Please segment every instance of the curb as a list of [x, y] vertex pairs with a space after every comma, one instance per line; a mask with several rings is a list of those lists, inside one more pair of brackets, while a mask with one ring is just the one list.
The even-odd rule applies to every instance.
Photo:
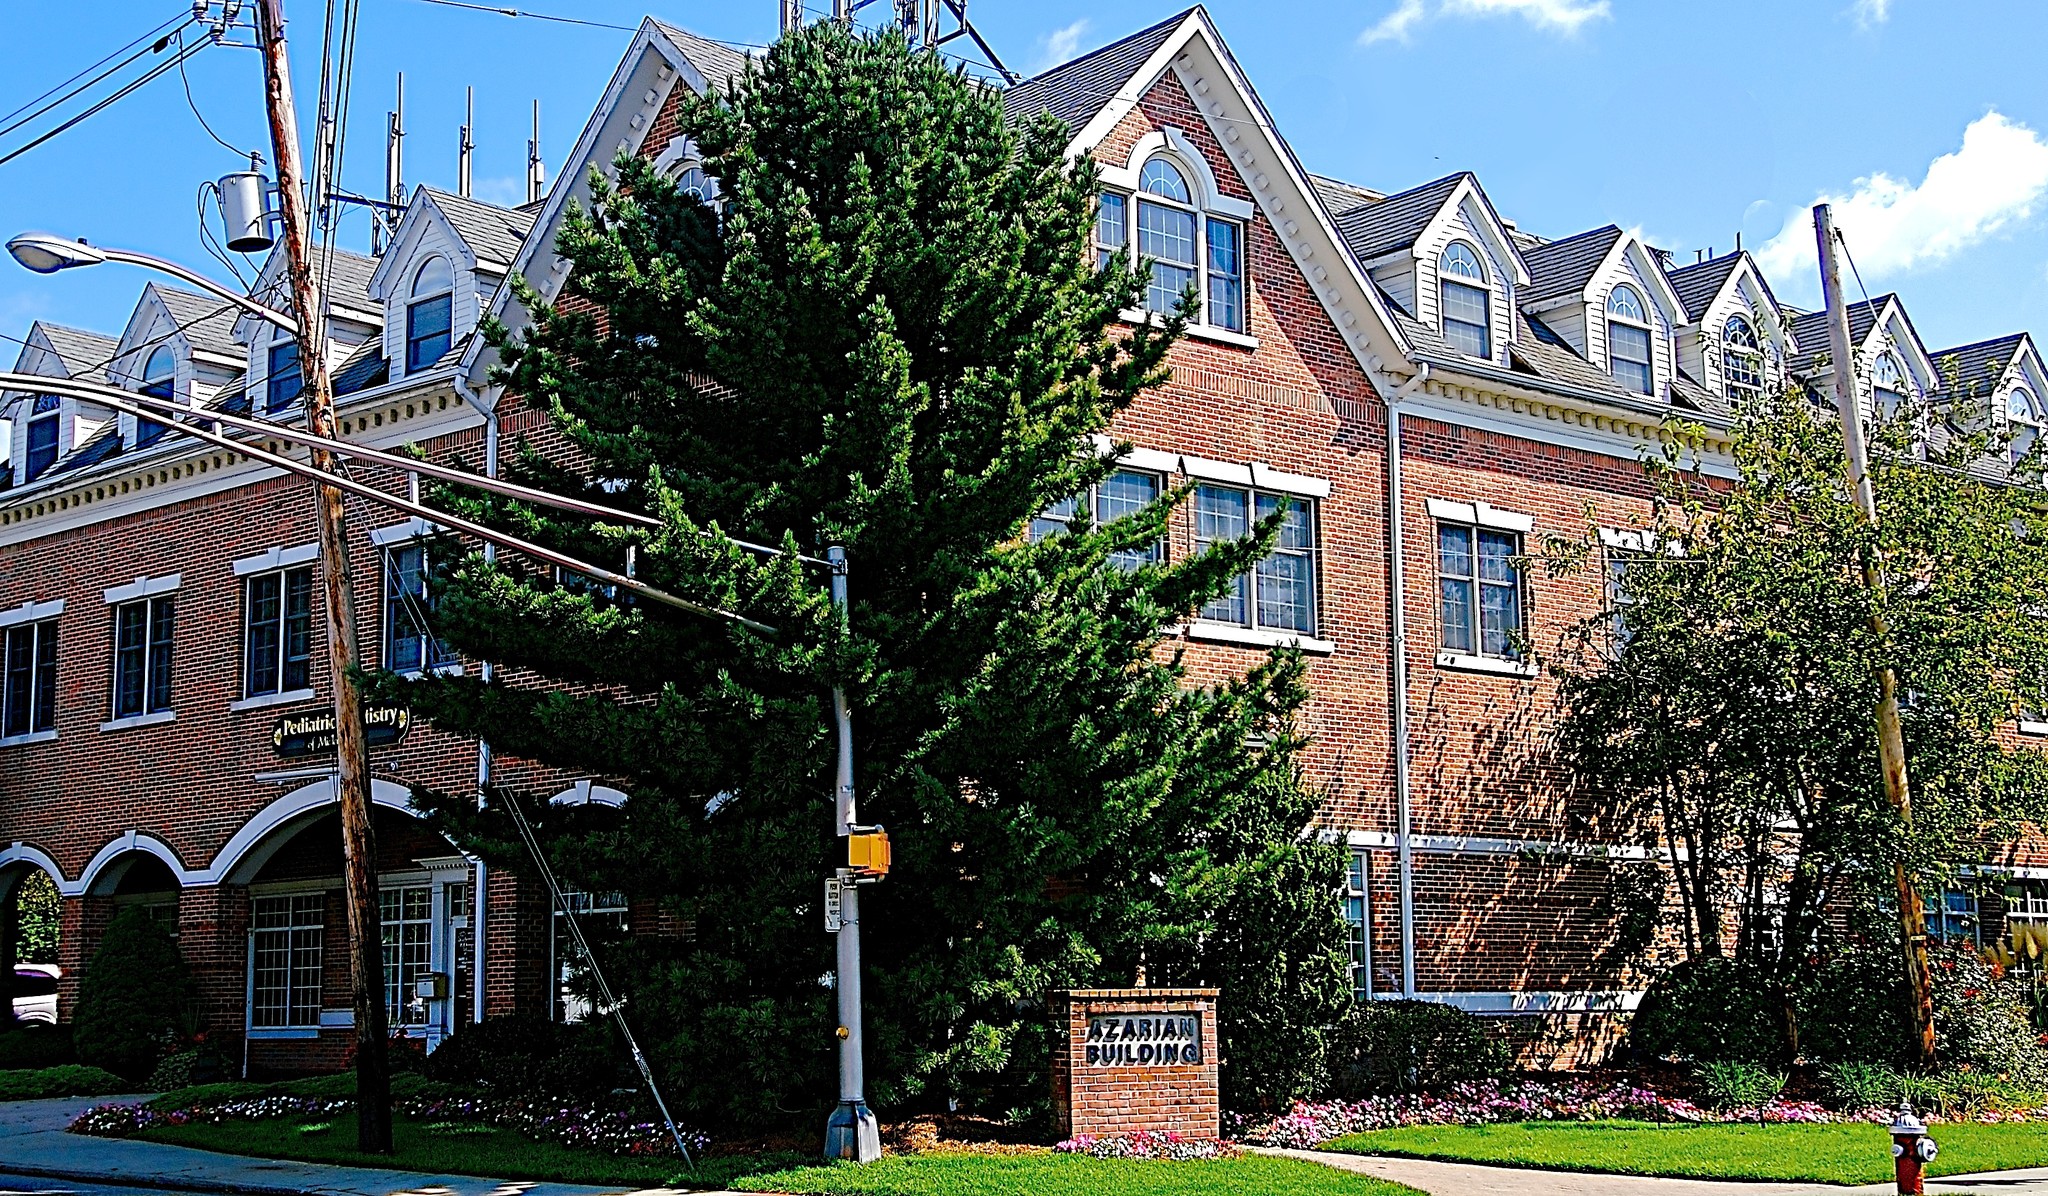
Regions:
[[201, 1176], [176, 1178], [160, 1175], [137, 1176], [74, 1168], [51, 1167], [0, 1160], [0, 1172], [36, 1178], [66, 1180], [104, 1185], [130, 1186], [153, 1191], [185, 1191], [223, 1194], [227, 1196], [298, 1196], [329, 1191], [328, 1189], [231, 1182]]

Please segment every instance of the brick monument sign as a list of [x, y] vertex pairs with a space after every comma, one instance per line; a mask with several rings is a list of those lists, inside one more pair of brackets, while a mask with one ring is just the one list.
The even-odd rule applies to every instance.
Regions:
[[1220, 1134], [1219, 1071], [1215, 989], [1138, 988], [1074, 990], [1056, 993], [1051, 1007], [1055, 1025], [1065, 1029], [1064, 1049], [1055, 1051], [1052, 1070], [1055, 1105], [1062, 1137], [1105, 1136], [1144, 1130], [1213, 1138]]

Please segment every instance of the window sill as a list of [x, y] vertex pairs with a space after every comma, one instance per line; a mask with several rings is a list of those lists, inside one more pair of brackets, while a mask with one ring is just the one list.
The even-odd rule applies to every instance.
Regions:
[[0, 738], [0, 747], [8, 747], [55, 741], [58, 737], [58, 732], [54, 729]]
[[2040, 721], [2023, 719], [2018, 722], [2018, 729], [2020, 734], [2031, 736], [2048, 736], [2048, 721]]
[[176, 717], [175, 710], [163, 710], [140, 715], [117, 718], [101, 723], [98, 729], [102, 732], [111, 732], [172, 722]]
[[[1187, 325], [1185, 332], [1187, 336], [1254, 350], [1260, 346], [1258, 337], [1219, 326], [1196, 322]], [[1135, 324], [1148, 324], [1158, 328], [1163, 321], [1159, 314], [1143, 309], [1126, 309], [1119, 315], [1124, 322]]]
[[317, 693], [311, 688], [304, 688], [246, 698], [229, 704], [228, 709], [231, 713], [298, 703], [313, 700]]
[[1192, 621], [1183, 628], [1188, 639], [1267, 647], [1298, 645], [1304, 652], [1315, 655], [1328, 655], [1334, 653], [1336, 646], [1334, 641], [1306, 636], [1299, 632], [1239, 627], [1235, 625], [1204, 621]]
[[1435, 658], [1435, 666], [1445, 670], [1519, 677], [1529, 679], [1538, 676], [1541, 670], [1535, 663], [1451, 652], [1439, 652]]
[[405, 680], [416, 680], [429, 675], [438, 676], [460, 676], [465, 674], [465, 667], [461, 662], [439, 665], [431, 669], [421, 669], [389, 670]]
[[281, 1040], [309, 1040], [319, 1038], [320, 1030], [316, 1027], [248, 1027], [245, 1032], [248, 1039], [252, 1041]]

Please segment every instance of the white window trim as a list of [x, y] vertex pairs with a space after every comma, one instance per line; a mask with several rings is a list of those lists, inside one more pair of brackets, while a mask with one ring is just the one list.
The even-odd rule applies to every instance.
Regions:
[[316, 695], [315, 688], [305, 688], [255, 696], [242, 699], [229, 703], [227, 709], [231, 712], [238, 712], [313, 700]]
[[10, 627], [28, 623], [40, 622], [61, 616], [65, 608], [65, 600], [60, 598], [41, 602], [27, 601], [17, 607], [0, 612], [0, 628]]
[[1525, 534], [1533, 532], [1534, 516], [1493, 507], [1483, 501], [1464, 501], [1429, 498], [1426, 504], [1428, 513], [1433, 519]]
[[383, 548], [421, 538], [430, 538], [445, 534], [448, 530], [423, 518], [415, 517], [403, 523], [370, 530], [369, 537], [374, 547]]
[[102, 732], [112, 732], [141, 727], [161, 724], [175, 721], [176, 715], [175, 710], [163, 710], [154, 712], [108, 720], [99, 725], [98, 730]]
[[[1216, 325], [1198, 322], [1188, 324], [1184, 331], [1186, 336], [1198, 339], [1203, 339], [1250, 349], [1257, 349], [1261, 343], [1257, 336]], [[1126, 308], [1119, 313], [1119, 320], [1131, 324], [1147, 324], [1156, 328], [1165, 326], [1165, 315], [1142, 308]]]
[[1448, 651], [1439, 651], [1434, 658], [1436, 667], [1450, 671], [1456, 671], [1533, 678], [1540, 674], [1540, 666], [1532, 661], [1515, 661]]
[[0, 747], [8, 747], [54, 741], [58, 738], [58, 731], [54, 729], [26, 733], [22, 735], [0, 738]]
[[2022, 718], [2018, 722], [2018, 729], [2020, 734], [2031, 736], [2048, 736], [2048, 721], [2040, 721]]
[[153, 578], [137, 577], [134, 582], [103, 590], [103, 601], [109, 605], [118, 605], [160, 595], [178, 590], [182, 584], [182, 574], [173, 574]]
[[264, 553], [235, 560], [232, 565], [233, 575], [240, 577], [286, 569], [318, 561], [320, 557], [318, 541], [288, 548], [276, 547]]
[[[1136, 203], [1147, 195], [1139, 186], [1145, 162], [1160, 154], [1176, 159], [1193, 176], [1197, 193], [1185, 207], [1195, 213], [1195, 271], [1203, 303], [1204, 317], [1186, 326], [1188, 336], [1251, 349], [1259, 348], [1258, 338], [1250, 333], [1254, 287], [1250, 269], [1250, 240], [1257, 207], [1251, 202], [1223, 195], [1207, 157], [1177, 128], [1169, 126], [1145, 135], [1136, 142], [1125, 164], [1100, 169], [1099, 186], [1125, 194], [1125, 244], [1136, 262], [1137, 226]], [[1207, 322], [1208, 260], [1206, 219], [1212, 216], [1239, 222], [1242, 265], [1239, 278], [1246, 328], [1243, 332]], [[1128, 323], [1164, 324], [1164, 315], [1139, 307], [1122, 311], [1119, 318]]]
[[1184, 632], [1188, 639], [1267, 647], [1299, 646], [1302, 651], [1314, 655], [1331, 655], [1337, 650], [1335, 641], [1308, 636], [1298, 632], [1261, 628], [1252, 628], [1195, 618], [1184, 625]]

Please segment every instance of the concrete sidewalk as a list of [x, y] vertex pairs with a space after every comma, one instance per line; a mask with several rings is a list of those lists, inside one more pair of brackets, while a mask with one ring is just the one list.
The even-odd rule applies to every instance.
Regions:
[[[1891, 1183], [1858, 1187], [1817, 1184], [1653, 1178], [1490, 1166], [1440, 1161], [1342, 1154], [1318, 1151], [1274, 1150], [1262, 1152], [1294, 1157], [1401, 1183], [1434, 1196], [1891, 1196], [1895, 1189]], [[2048, 1167], [1926, 1180], [1929, 1196], [2048, 1196]]]
[[282, 1196], [314, 1193], [335, 1196], [615, 1196], [629, 1189], [442, 1175], [249, 1158], [160, 1143], [68, 1134], [63, 1130], [78, 1113], [99, 1104], [144, 1099], [139, 1097], [100, 1097], [0, 1103], [0, 1172], [176, 1191]]

